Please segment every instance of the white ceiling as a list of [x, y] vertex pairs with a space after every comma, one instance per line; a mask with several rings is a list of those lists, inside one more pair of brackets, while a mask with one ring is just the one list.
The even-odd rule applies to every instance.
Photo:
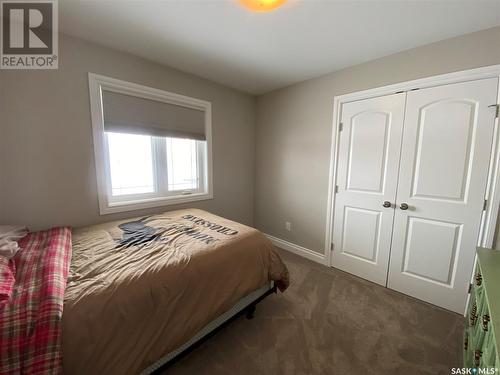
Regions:
[[500, 1], [484, 1], [480, 0], [386, 1], [290, 0], [282, 7], [270, 13], [251, 13], [241, 6], [237, 0], [99, 1], [60, 0], [60, 28], [63, 32], [138, 55], [193, 74], [254, 94], [260, 94], [297, 82], [424, 44], [500, 25]]

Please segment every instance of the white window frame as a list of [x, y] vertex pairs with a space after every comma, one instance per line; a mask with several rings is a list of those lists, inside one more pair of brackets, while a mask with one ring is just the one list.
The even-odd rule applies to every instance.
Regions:
[[[95, 160], [98, 194], [99, 209], [101, 215], [191, 202], [203, 200], [213, 199], [212, 178], [212, 132], [211, 125], [212, 111], [210, 102], [112, 78], [92, 73], [89, 73], [89, 89]], [[119, 197], [112, 197], [109, 167], [109, 149], [107, 145], [107, 139], [104, 129], [104, 123], [102, 95], [103, 90], [166, 103], [204, 111], [205, 115], [206, 161], [199, 158], [198, 162], [205, 162], [204, 172], [198, 176], [202, 182], [203, 189], [174, 192], [168, 192], [162, 191], [158, 192], [133, 195], [127, 195], [126, 199]], [[154, 149], [160, 141], [158, 137], [152, 137], [152, 148]], [[158, 169], [158, 162], [154, 160], [155, 152], [153, 152], [154, 171]], [[163, 178], [154, 173], [154, 179]]]

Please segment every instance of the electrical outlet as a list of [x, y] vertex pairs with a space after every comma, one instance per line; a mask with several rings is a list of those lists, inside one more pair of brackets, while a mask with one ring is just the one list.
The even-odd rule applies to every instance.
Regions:
[[285, 228], [287, 231], [291, 231], [291, 223], [287, 221], [286, 223], [285, 221]]

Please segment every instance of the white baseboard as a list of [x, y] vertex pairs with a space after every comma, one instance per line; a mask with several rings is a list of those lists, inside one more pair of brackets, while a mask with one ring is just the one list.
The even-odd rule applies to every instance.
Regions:
[[266, 234], [264, 235], [276, 246], [282, 249], [286, 250], [315, 262], [319, 263], [326, 266], [326, 258], [324, 254], [320, 254], [304, 247], [297, 245], [270, 235]]

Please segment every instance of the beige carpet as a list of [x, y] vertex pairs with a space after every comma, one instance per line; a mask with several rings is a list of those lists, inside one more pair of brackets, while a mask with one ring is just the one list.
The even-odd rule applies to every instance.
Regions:
[[191, 374], [238, 375], [249, 374], [381, 374], [416, 375], [420, 374], [449, 375], [451, 367], [461, 367], [461, 340], [463, 321], [462, 317], [416, 300], [334, 269], [330, 269], [284, 251], [280, 251], [290, 270], [292, 283], [290, 287], [284, 294], [272, 295], [259, 304], [254, 319], [250, 320], [240, 317], [228, 325], [188, 355], [161, 373], [172, 375]]

